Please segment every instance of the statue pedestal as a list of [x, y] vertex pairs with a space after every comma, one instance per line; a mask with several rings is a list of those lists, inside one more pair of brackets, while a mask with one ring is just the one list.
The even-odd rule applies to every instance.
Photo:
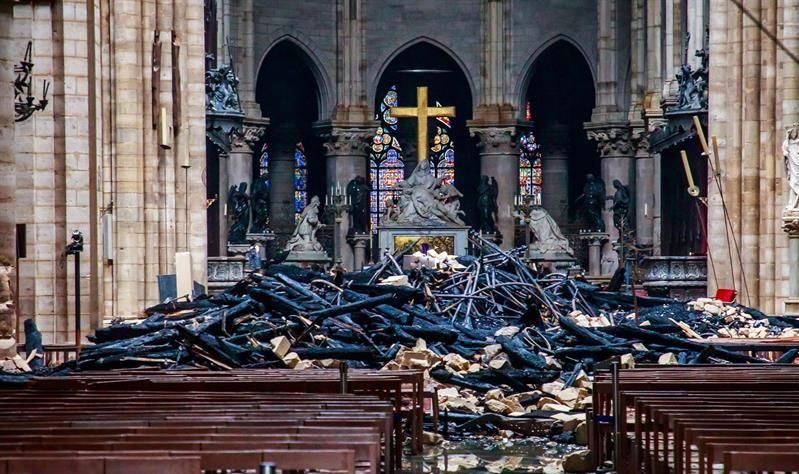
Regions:
[[327, 253], [324, 251], [316, 251], [313, 250], [309, 251], [291, 251], [283, 263], [305, 268], [315, 265], [326, 267], [330, 264], [331, 260]]
[[669, 297], [682, 301], [688, 301], [695, 298], [707, 296], [707, 258], [703, 256], [653, 256], [644, 258], [641, 267], [644, 273], [643, 286], [650, 295]]
[[[250, 233], [246, 234], [247, 243], [228, 243], [227, 248], [229, 255], [234, 257], [241, 256], [246, 256], [252, 244], [256, 243], [260, 244], [260, 254], [259, 256], [262, 261], [265, 261], [268, 253], [266, 252], [268, 243], [276, 238], [275, 234], [270, 231], [263, 233]], [[260, 270], [251, 268], [248, 265], [246, 269], [249, 270]]]
[[480, 236], [485, 239], [498, 245], [502, 243], [503, 239], [503, 238], [502, 234], [498, 232], [492, 233], [486, 233], [480, 232]]
[[240, 256], [245, 255], [250, 247], [250, 243], [228, 243], [227, 246], [228, 256]]
[[543, 250], [537, 247], [536, 244], [529, 244], [527, 255], [527, 260], [540, 266], [547, 267], [554, 272], [567, 272], [571, 269], [575, 268], [577, 261], [574, 256], [564, 251]]
[[243, 256], [236, 256], [232, 257], [208, 257], [207, 265], [208, 285], [208, 294], [215, 294], [231, 287], [244, 278], [246, 274], [245, 269], [247, 262]]
[[381, 252], [387, 250], [391, 253], [404, 249], [408, 246], [416, 243], [410, 252], [421, 250], [421, 244], [427, 243], [429, 248], [452, 255], [468, 255], [468, 233], [470, 228], [466, 226], [420, 225], [393, 225], [391, 226], [378, 226], [378, 239]]
[[784, 316], [789, 317], [799, 317], [799, 298], [787, 298], [784, 303]]
[[348, 240], [353, 247], [354, 261], [352, 271], [360, 271], [366, 263], [366, 250], [371, 240], [371, 234], [363, 233], [349, 235]]
[[601, 244], [609, 239], [609, 234], [598, 232], [582, 232], [578, 235], [580, 240], [584, 240], [588, 242], [589, 272], [589, 276], [599, 276], [602, 274], [601, 267]]
[[789, 209], [787, 208], [783, 210], [782, 221], [783, 223], [782, 228], [788, 235], [789, 262], [791, 262], [789, 274], [789, 286], [788, 297], [785, 301], [784, 305], [784, 316], [799, 317], [799, 271], [797, 271], [797, 262], [799, 262], [799, 209]]

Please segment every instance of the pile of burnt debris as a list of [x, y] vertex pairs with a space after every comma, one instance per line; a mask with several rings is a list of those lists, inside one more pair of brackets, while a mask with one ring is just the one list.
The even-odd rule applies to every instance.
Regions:
[[[520, 259], [521, 250], [504, 251], [475, 235], [472, 242], [482, 249], [480, 257], [443, 258], [434, 269], [420, 266], [405, 272], [395, 257], [390, 255], [364, 272], [323, 274], [291, 266], [271, 265], [263, 274], [253, 273], [222, 294], [160, 304], [146, 309], [146, 318], [136, 324], [118, 323], [97, 330], [76, 360], [50, 371], [61, 374], [77, 370], [103, 370], [147, 365], [178, 369], [199, 366], [223, 370], [233, 368], [284, 368], [333, 367], [345, 360], [349, 366], [390, 369], [413, 368], [426, 370], [431, 384], [437, 386], [441, 407], [464, 429], [481, 425], [524, 433], [532, 428], [515, 422], [518, 418], [551, 417], [568, 432], [575, 432], [585, 415], [572, 413], [590, 405], [591, 375], [597, 365], [618, 357], [624, 363], [763, 363], [768, 361], [699, 340], [718, 337], [787, 337], [799, 334], [794, 320], [767, 316], [751, 308], [704, 298], [688, 304], [668, 299], [634, 296], [629, 293], [606, 291], [579, 278], [556, 274], [538, 275]], [[792, 362], [797, 350], [785, 352], [780, 362]]]

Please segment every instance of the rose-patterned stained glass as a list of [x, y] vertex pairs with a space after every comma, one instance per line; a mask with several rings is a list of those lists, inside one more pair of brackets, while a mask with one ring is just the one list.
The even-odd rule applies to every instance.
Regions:
[[398, 119], [390, 115], [390, 108], [398, 106], [398, 98], [395, 86], [391, 86], [380, 105], [380, 111], [375, 118], [381, 121], [381, 125], [377, 129], [372, 141], [370, 157], [370, 182], [371, 186], [370, 201], [370, 214], [372, 231], [375, 232], [381, 216], [385, 213], [387, 199], [394, 197], [393, 187], [404, 178], [404, 169], [405, 165], [401, 155], [402, 149], [394, 134], [398, 129]]
[[534, 134], [531, 131], [521, 137], [520, 142], [519, 175], [519, 196], [531, 196], [533, 205], [541, 205], [542, 179], [542, 163], [540, 146], [536, 141]]
[[298, 143], [295, 148], [294, 159], [294, 202], [295, 220], [298, 220], [301, 213], [304, 209], [307, 203], [307, 160], [302, 143]]
[[[444, 183], [451, 183], [455, 178], [455, 160], [454, 143], [448, 133], [447, 127], [441, 127], [439, 126], [434, 137], [430, 156], [433, 173], [437, 178], [444, 177]], [[449, 126], [449, 121], [445, 122], [441, 122]]]

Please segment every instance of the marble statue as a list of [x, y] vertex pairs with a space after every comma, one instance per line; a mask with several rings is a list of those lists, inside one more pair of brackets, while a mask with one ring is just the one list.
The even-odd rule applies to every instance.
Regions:
[[365, 234], [369, 232], [370, 222], [370, 196], [371, 188], [365, 177], [357, 176], [349, 182], [346, 189], [348, 201], [350, 202], [350, 233], [355, 234]]
[[586, 175], [586, 182], [583, 189], [583, 195], [580, 197], [583, 201], [585, 221], [585, 230], [595, 232], [605, 232], [605, 224], [602, 215], [604, 209], [605, 193], [605, 184], [603, 180], [590, 173]]
[[795, 123], [786, 130], [786, 137], [782, 145], [782, 149], [786, 169], [786, 173], [788, 184], [788, 200], [786, 206], [786, 210], [799, 212], [799, 123]]
[[603, 253], [600, 266], [601, 275], [612, 275], [618, 269], [619, 265], [619, 255], [617, 251], [613, 249], [611, 249], [604, 252]]
[[477, 189], [478, 193], [479, 231], [488, 234], [494, 234], [497, 232], [496, 223], [498, 212], [497, 198], [498, 194], [498, 186], [495, 178], [482, 175]]
[[542, 206], [533, 206], [528, 219], [530, 229], [536, 240], [531, 246], [532, 249], [544, 255], [556, 253], [565, 253], [573, 256], [573, 252], [566, 237], [563, 235], [558, 225], [548, 212]]
[[323, 251], [322, 245], [316, 238], [316, 233], [322, 225], [319, 218], [319, 211], [320, 201], [318, 196], [313, 196], [302, 212], [298, 223], [284, 250], [301, 252], [310, 251]]
[[396, 212], [392, 210], [384, 216], [386, 225], [422, 225], [437, 224], [461, 226], [465, 225], [460, 216], [464, 214], [460, 209], [460, 199], [462, 195], [452, 184], [444, 182], [444, 178], [438, 179], [433, 175], [429, 160], [421, 160], [410, 176], [397, 184], [394, 189], [399, 197]]
[[262, 234], [268, 232], [270, 204], [269, 193], [269, 184], [267, 176], [260, 176], [254, 180], [251, 192], [250, 200], [252, 213], [252, 222], [250, 232], [256, 234]]
[[250, 216], [250, 198], [247, 193], [247, 183], [241, 182], [237, 188], [235, 185], [231, 186], [228, 197], [228, 211], [231, 221], [228, 234], [228, 242], [234, 244], [242, 244], [246, 243], [246, 235], [249, 224]]
[[616, 190], [613, 196], [608, 198], [612, 200], [613, 219], [614, 227], [621, 232], [622, 230], [622, 225], [629, 228], [629, 223], [628, 219], [629, 215], [629, 207], [631, 202], [631, 198], [629, 188], [621, 183], [618, 179], [613, 179], [613, 185]]

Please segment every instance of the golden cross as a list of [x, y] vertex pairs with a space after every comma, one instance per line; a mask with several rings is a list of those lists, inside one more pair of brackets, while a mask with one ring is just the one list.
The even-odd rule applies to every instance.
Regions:
[[420, 162], [427, 159], [428, 147], [428, 119], [439, 117], [455, 117], [455, 106], [440, 106], [432, 107], [428, 106], [428, 88], [424, 85], [417, 88], [417, 107], [392, 107], [390, 110], [391, 115], [398, 118], [406, 118], [413, 117], [417, 118], [418, 137], [417, 138], [418, 160]]

